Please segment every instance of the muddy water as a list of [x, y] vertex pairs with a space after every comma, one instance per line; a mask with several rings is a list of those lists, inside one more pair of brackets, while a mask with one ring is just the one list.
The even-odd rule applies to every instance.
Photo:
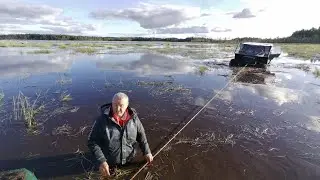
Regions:
[[[121, 91], [129, 94], [131, 107], [136, 108], [145, 127], [151, 149], [155, 152], [166, 142], [167, 138], [188, 120], [213, 96], [231, 80], [233, 76], [239, 72], [239, 68], [230, 69], [227, 65], [229, 59], [217, 59], [197, 60], [151, 53], [140, 53], [85, 55], [67, 53], [63, 51], [47, 55], [30, 55], [17, 48], [1, 48], [0, 87], [4, 94], [0, 113], [1, 117], [0, 135], [0, 169], [5, 170], [24, 167], [34, 172], [41, 179], [81, 179], [92, 178], [96, 172], [92, 167], [92, 159], [86, 147], [86, 139], [94, 119], [99, 115], [99, 106], [110, 101], [114, 93]], [[137, 179], [303, 179], [320, 179], [320, 81], [312, 73], [312, 69], [320, 66], [319, 62], [312, 63], [283, 56], [273, 61], [266, 71], [248, 68], [241, 72], [218, 97], [173, 141], [155, 159], [153, 166], [141, 172]], [[32, 104], [37, 97], [36, 93], [40, 94], [34, 108], [42, 104], [46, 107], [35, 117], [39, 125], [31, 132], [27, 130], [22, 120], [16, 117], [13, 111], [13, 98], [21, 92], [31, 100]], [[73, 98], [68, 101], [61, 101], [61, 94], [69, 95]], [[199, 66], [208, 66], [208, 71], [199, 72]], [[310, 71], [301, 69], [301, 66], [309, 66]]]

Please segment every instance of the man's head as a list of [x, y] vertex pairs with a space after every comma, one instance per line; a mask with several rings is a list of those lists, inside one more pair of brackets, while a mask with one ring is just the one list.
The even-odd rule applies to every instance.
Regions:
[[116, 93], [113, 97], [112, 102], [112, 107], [113, 113], [114, 113], [120, 117], [122, 117], [124, 114], [129, 104], [129, 99], [127, 95], [125, 93], [119, 92], [120, 93]]

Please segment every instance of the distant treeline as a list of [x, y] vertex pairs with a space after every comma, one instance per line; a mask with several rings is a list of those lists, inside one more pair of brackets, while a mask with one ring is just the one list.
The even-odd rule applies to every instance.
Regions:
[[294, 32], [291, 36], [282, 38], [265, 39], [248, 37], [242, 38], [237, 38], [229, 40], [225, 39], [214, 39], [208, 38], [190, 37], [182, 39], [178, 38], [166, 38], [144, 37], [110, 37], [88, 36], [76, 36], [68, 35], [46, 34], [18, 34], [0, 35], [0, 40], [10, 39], [19, 40], [60, 40], [83, 41], [154, 41], [177, 42], [197, 42], [220, 43], [224, 43], [250, 41], [260, 42], [281, 43], [320, 43], [320, 26], [318, 29], [314, 28], [307, 30], [302, 30]]

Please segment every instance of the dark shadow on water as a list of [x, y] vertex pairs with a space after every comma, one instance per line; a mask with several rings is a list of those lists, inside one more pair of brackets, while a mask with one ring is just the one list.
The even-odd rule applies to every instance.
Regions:
[[[95, 161], [93, 156], [89, 151], [80, 155], [75, 153], [61, 155], [49, 157], [30, 158], [9, 160], [0, 160], [0, 172], [24, 168], [34, 173], [37, 178], [42, 179], [48, 179], [73, 176], [78, 177], [80, 176], [83, 177], [83, 174], [87, 172], [93, 172], [97, 175], [99, 174], [97, 161]], [[132, 170], [140, 168], [145, 162], [141, 157], [137, 156], [132, 163], [127, 164], [117, 168], [125, 170]], [[127, 178], [126, 176], [130, 177], [135, 171], [130, 171], [132, 172], [122, 178]]]
[[86, 169], [86, 171], [94, 170], [93, 156], [88, 151], [80, 157], [74, 153], [55, 156], [49, 157], [43, 157], [28, 159], [1, 160], [0, 161], [0, 171], [4, 171], [22, 168], [25, 168], [31, 171], [35, 174], [37, 178], [41, 179], [42, 178], [49, 178], [65, 176], [72, 175], [78, 175], [84, 173]]

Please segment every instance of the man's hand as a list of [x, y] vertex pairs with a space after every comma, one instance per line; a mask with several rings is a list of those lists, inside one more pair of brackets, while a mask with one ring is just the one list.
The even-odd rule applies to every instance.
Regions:
[[145, 155], [145, 157], [149, 165], [153, 160], [153, 156], [150, 152], [149, 154]]
[[102, 176], [107, 177], [111, 176], [110, 175], [109, 166], [107, 163], [108, 162], [105, 162], [101, 163], [101, 164], [99, 168], [99, 170], [102, 175]]

